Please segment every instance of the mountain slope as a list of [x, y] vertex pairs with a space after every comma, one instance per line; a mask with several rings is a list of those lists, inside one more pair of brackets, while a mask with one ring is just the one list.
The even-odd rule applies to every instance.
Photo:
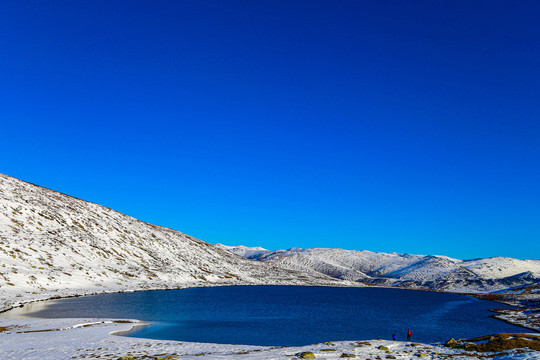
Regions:
[[143, 222], [105, 207], [78, 199], [0, 174], [0, 311], [31, 299], [36, 299], [99, 292], [143, 289], [236, 284], [317, 284], [324, 285], [337, 284], [336, 280], [320, 274], [310, 276], [294, 271], [277, 268], [274, 264], [251, 261], [177, 231]]
[[540, 260], [522, 260], [500, 257], [462, 261], [444, 256], [428, 255], [416, 255], [392, 253], [378, 253], [367, 251], [316, 248], [312, 249], [293, 249], [271, 251], [260, 248], [252, 250], [243, 246], [235, 247], [219, 245], [228, 251], [267, 263], [271, 263], [284, 268], [311, 273], [319, 273], [340, 279], [382, 285], [464, 292], [489, 292], [507, 290], [540, 282]]

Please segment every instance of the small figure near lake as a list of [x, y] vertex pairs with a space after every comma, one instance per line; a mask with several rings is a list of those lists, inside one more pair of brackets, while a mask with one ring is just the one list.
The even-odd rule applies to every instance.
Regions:
[[392, 340], [395, 341], [396, 341], [396, 337], [395, 333], [393, 334], [392, 335]]
[[412, 334], [410, 329], [408, 329], [407, 334], [407, 341], [411, 341], [411, 336]]

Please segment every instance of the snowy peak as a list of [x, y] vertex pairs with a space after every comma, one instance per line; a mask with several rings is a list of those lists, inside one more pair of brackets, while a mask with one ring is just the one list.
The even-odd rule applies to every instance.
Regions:
[[216, 244], [216, 246], [223, 249], [231, 252], [242, 257], [250, 259], [258, 260], [260, 256], [264, 255], [270, 251], [261, 247], [247, 247], [242, 245], [236, 246], [229, 246], [221, 244]]

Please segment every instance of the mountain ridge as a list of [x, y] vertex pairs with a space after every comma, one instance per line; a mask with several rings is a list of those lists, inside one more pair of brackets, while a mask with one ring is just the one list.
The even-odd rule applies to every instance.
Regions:
[[160, 226], [146, 223], [112, 209], [14, 178], [0, 173], [0, 311], [34, 300], [105, 292], [179, 288], [199, 286], [276, 284], [354, 286], [320, 274], [308, 275], [297, 271], [279, 268], [272, 264], [257, 263], [175, 230]]
[[257, 261], [276, 264], [281, 267], [312, 273], [316, 272], [340, 279], [370, 284], [466, 293], [502, 292], [518, 287], [530, 286], [540, 281], [540, 260], [523, 260], [506, 257], [477, 258], [470, 260], [461, 260], [442, 255], [422, 255], [395, 253], [383, 253], [364, 250], [348, 250], [332, 248], [313, 248], [307, 249], [295, 248], [273, 251], [260, 248], [251, 249], [244, 246], [228, 246], [217, 244], [226, 250]]

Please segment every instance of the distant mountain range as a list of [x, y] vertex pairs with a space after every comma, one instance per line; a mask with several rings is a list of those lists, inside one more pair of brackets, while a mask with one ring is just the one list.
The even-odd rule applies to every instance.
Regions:
[[321, 248], [305, 249], [293, 248], [286, 250], [270, 251], [260, 247], [228, 246], [217, 244], [222, 248], [246, 258], [272, 264], [282, 268], [313, 274], [319, 273], [339, 279], [361, 282], [366, 284], [458, 292], [472, 292], [517, 291], [540, 281], [540, 260], [521, 260], [504, 257], [498, 257], [469, 260], [465, 261], [437, 255], [417, 255], [393, 253], [379, 253], [368, 251], [359, 251]]
[[0, 174], [0, 311], [30, 300], [103, 292], [177, 288], [195, 286], [269, 284], [336, 285], [339, 281], [321, 274], [308, 275], [302, 272], [281, 268], [269, 263], [254, 262], [233, 254], [218, 247], [177, 231], [143, 222], [105, 207], [78, 199], [4, 175]]

